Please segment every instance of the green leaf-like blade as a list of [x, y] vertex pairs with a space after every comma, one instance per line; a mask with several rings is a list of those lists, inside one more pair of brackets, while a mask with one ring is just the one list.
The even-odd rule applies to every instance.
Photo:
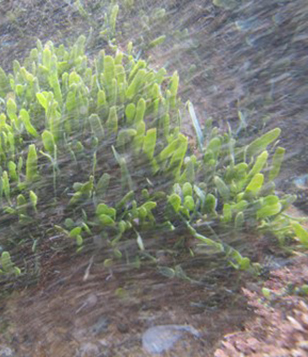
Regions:
[[21, 121], [23, 122], [26, 129], [28, 133], [32, 136], [36, 138], [40, 136], [39, 135], [35, 128], [33, 126], [30, 121], [30, 117], [28, 111], [24, 109], [21, 109], [20, 112]]
[[251, 194], [255, 196], [261, 189], [263, 185], [264, 179], [264, 175], [259, 173], [255, 175], [254, 176], [246, 188], [245, 193], [247, 194]]
[[42, 138], [44, 149], [52, 156], [50, 157], [54, 157], [55, 151], [55, 142], [53, 134], [50, 131], [46, 130], [42, 133]]
[[178, 195], [174, 193], [172, 195], [168, 197], [168, 201], [171, 205], [176, 213], [178, 213], [181, 207], [181, 197]]
[[219, 193], [224, 200], [227, 201], [229, 200], [230, 192], [230, 191], [228, 187], [225, 183], [220, 177], [216, 176], [214, 178], [214, 182], [216, 186]]
[[143, 144], [143, 152], [145, 153], [149, 160], [152, 160], [154, 156], [154, 153], [156, 144], [157, 132], [156, 128], [151, 128], [153, 129], [149, 129], [146, 133]]
[[270, 144], [278, 138], [281, 132], [281, 129], [277, 128], [274, 129], [266, 133], [259, 138], [255, 139], [252, 143], [247, 146], [246, 151], [246, 155], [249, 157], [256, 155], [261, 152], [265, 150], [269, 144]]
[[189, 101], [188, 100], [187, 104], [190, 116], [192, 120], [193, 126], [195, 130], [197, 138], [198, 145], [201, 152], [203, 151], [204, 137], [202, 132], [201, 127], [197, 118], [197, 116], [195, 112], [193, 104]]
[[118, 130], [118, 121], [117, 108], [118, 107], [114, 106], [110, 108], [109, 113], [108, 119], [106, 123], [106, 127], [109, 135], [113, 134], [117, 134]]
[[26, 181], [29, 183], [33, 182], [38, 176], [38, 160], [36, 148], [34, 144], [29, 145], [29, 146], [26, 164]]
[[144, 79], [146, 74], [146, 70], [144, 69], [139, 69], [137, 73], [132, 81], [126, 91], [126, 97], [130, 100], [139, 93], [140, 86]]
[[109, 216], [114, 220], [116, 219], [116, 210], [114, 208], [110, 207], [107, 205], [103, 203], [100, 203], [96, 208], [96, 214], [99, 216], [103, 214]]
[[299, 223], [295, 222], [293, 224], [292, 222], [292, 227], [295, 233], [301, 244], [307, 248], [308, 248], [308, 233]]
[[276, 150], [272, 160], [272, 167], [269, 173], [269, 181], [273, 181], [279, 174], [281, 166], [283, 162], [285, 151], [285, 149], [281, 147], [278, 147]]
[[255, 174], [260, 173], [260, 172], [264, 167], [267, 161], [268, 157], [268, 153], [267, 151], [263, 151], [257, 158], [255, 163], [253, 167], [248, 174], [248, 179], [251, 179]]

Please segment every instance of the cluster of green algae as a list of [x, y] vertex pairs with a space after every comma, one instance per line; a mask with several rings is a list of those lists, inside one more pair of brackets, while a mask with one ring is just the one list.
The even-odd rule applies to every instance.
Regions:
[[[157, 71], [151, 69], [146, 61], [133, 58], [131, 42], [125, 53], [117, 49], [114, 56], [106, 55], [103, 49], [94, 60], [85, 55], [86, 38], [82, 35], [68, 51], [63, 44], [56, 48], [50, 40], [44, 47], [39, 40], [22, 65], [17, 61], [13, 61], [13, 72], [7, 75], [0, 67], [0, 203], [3, 216], [8, 217], [12, 228], [20, 226], [31, 236], [33, 225], [59, 205], [64, 208], [56, 223], [40, 226], [41, 235], [45, 237], [56, 231], [63, 237], [75, 239], [78, 249], [82, 249], [87, 238], [99, 235], [113, 254], [105, 262], [107, 266], [123, 255], [122, 242], [133, 237], [136, 242], [136, 256], [147, 248], [147, 232], [155, 230], [168, 231], [182, 227], [201, 244], [225, 255], [229, 263], [239, 270], [255, 269], [249, 259], [220, 238], [220, 231], [237, 232], [247, 229], [270, 231], [283, 243], [285, 237], [298, 237], [304, 247], [308, 247], [308, 234], [296, 221], [283, 213], [296, 197], [289, 195], [279, 198], [275, 193], [274, 180], [279, 173], [285, 150], [275, 145], [281, 130], [277, 128], [266, 133], [246, 146], [240, 146], [233, 132], [222, 133], [208, 124], [204, 134], [200, 129], [191, 103], [187, 104], [196, 130], [199, 147], [193, 154], [187, 138], [181, 131], [182, 115], [187, 112], [177, 95], [179, 80], [177, 72], [169, 76], [164, 68]], [[2, 274], [20, 274], [20, 270], [12, 261], [8, 251], [19, 243], [4, 236], [1, 242], [3, 249], [0, 264]], [[206, 236], [195, 229], [203, 224], [208, 228]]]

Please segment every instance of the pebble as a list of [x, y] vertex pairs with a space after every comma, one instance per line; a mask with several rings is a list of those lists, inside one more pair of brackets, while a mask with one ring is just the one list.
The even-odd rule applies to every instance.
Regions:
[[122, 333], [128, 333], [129, 329], [128, 325], [123, 323], [119, 323], [117, 326], [118, 331]]
[[3, 345], [0, 345], [0, 357], [13, 357], [14, 355], [13, 351], [8, 347]]
[[76, 357], [93, 357], [98, 356], [100, 352], [98, 347], [95, 344], [87, 342], [82, 344], [78, 352]]
[[110, 323], [109, 319], [104, 316], [101, 316], [97, 321], [91, 328], [91, 332], [95, 335], [98, 335], [107, 331], [110, 324]]
[[199, 332], [194, 328], [188, 325], [161, 325], [152, 327], [146, 330], [142, 337], [142, 345], [145, 351], [152, 354], [160, 354], [167, 351], [172, 348], [177, 341], [182, 338], [185, 333], [190, 333], [196, 337], [200, 336]]
[[245, 31], [252, 30], [260, 25], [256, 16], [243, 20], [237, 20], [235, 23], [236, 28], [240, 31]]
[[305, 175], [297, 176], [293, 181], [293, 182], [297, 187], [298, 188], [303, 188], [308, 185], [308, 174], [303, 174]]
[[92, 308], [97, 304], [98, 300], [97, 296], [94, 294], [90, 294], [80, 307], [76, 310], [76, 314], [77, 314], [81, 311], [85, 309], [88, 309]]

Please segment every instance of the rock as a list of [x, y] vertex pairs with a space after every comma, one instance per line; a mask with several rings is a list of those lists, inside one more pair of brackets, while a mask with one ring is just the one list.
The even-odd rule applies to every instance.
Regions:
[[146, 330], [142, 337], [142, 345], [144, 349], [149, 353], [154, 354], [160, 354], [172, 348], [175, 343], [186, 333], [189, 333], [197, 337], [201, 336], [198, 331], [192, 327], [188, 325], [162, 325], [152, 327]]
[[293, 179], [293, 182], [297, 188], [301, 189], [306, 188], [308, 187], [308, 174], [306, 174], [298, 176]]
[[129, 329], [128, 325], [123, 323], [119, 323], [118, 325], [117, 323], [117, 328], [119, 332], [123, 333], [127, 333], [129, 330]]
[[0, 345], [0, 357], [13, 357], [14, 355], [13, 351], [8, 347], [3, 345]]
[[77, 357], [92, 357], [99, 356], [100, 351], [99, 350], [99, 349], [95, 344], [87, 342], [82, 344], [76, 356]]
[[94, 294], [90, 294], [87, 298], [82, 304], [76, 311], [76, 315], [77, 314], [81, 311], [85, 309], [90, 309], [94, 307], [97, 304], [98, 300], [97, 296]]
[[110, 324], [110, 322], [108, 318], [104, 316], [101, 316], [97, 321], [91, 328], [91, 332], [95, 335], [98, 335], [102, 333], [107, 331]]

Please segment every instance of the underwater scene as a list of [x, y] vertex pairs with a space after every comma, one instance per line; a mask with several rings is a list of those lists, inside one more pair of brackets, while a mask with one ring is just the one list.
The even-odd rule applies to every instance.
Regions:
[[308, 356], [308, 64], [308, 2], [304, 0], [138, 0], [0, 0], [0, 357], [277, 357]]

